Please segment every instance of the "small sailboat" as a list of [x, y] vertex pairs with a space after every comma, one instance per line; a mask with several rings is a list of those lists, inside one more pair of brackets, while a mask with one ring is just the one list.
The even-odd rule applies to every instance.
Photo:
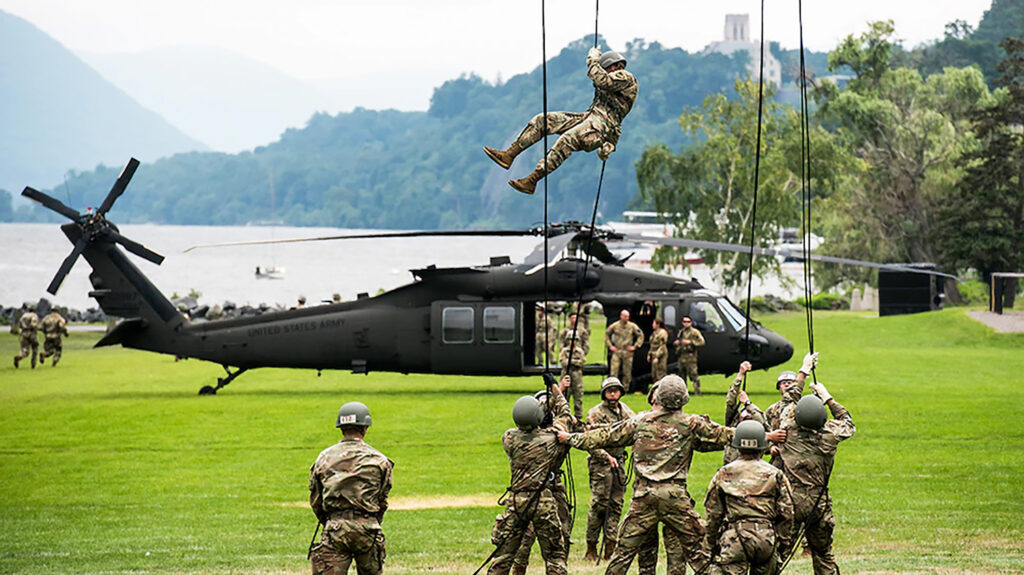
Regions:
[[256, 266], [255, 271], [255, 275], [256, 279], [284, 279], [285, 268], [280, 268], [273, 266], [266, 267]]
[[[269, 266], [256, 266], [255, 271], [255, 279], [284, 279], [285, 268], [276, 266], [276, 259], [274, 256], [274, 247], [272, 244], [270, 247], [272, 264]], [[271, 200], [271, 213], [274, 213], [276, 209], [275, 200], [273, 174], [272, 167], [268, 171], [268, 176]], [[275, 226], [283, 222], [270, 220], [257, 222], [253, 225], [266, 225], [271, 227], [271, 237], [273, 240], [274, 230]]]

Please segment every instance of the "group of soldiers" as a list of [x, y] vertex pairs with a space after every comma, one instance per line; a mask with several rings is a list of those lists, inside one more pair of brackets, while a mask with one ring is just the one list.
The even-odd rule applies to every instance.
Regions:
[[[494, 548], [488, 574], [525, 573], [533, 541], [538, 542], [548, 575], [567, 573], [572, 518], [562, 468], [571, 447], [587, 451], [592, 497], [587, 518], [585, 561], [608, 560], [607, 575], [625, 574], [636, 557], [640, 575], [656, 573], [660, 523], [669, 575], [684, 575], [688, 564], [696, 574], [779, 573], [795, 543], [803, 540], [811, 556], [815, 575], [839, 574], [832, 551], [834, 520], [828, 486], [837, 445], [856, 432], [850, 413], [819, 382], [809, 384], [814, 394], [803, 396], [805, 381], [817, 364], [818, 353], [807, 354], [798, 372], [784, 371], [776, 379], [780, 400], [762, 412], [741, 389], [752, 364], [743, 362], [727, 394], [724, 426], [706, 417], [682, 411], [690, 397], [685, 382], [678, 375], [665, 375], [649, 391], [650, 410], [637, 414], [619, 400], [626, 389], [616, 377], [606, 378], [601, 387], [601, 403], [590, 409], [584, 421], [574, 416], [566, 399], [572, 388], [571, 377], [549, 378], [545, 390], [519, 398], [512, 407], [515, 426], [504, 433], [501, 440], [510, 465], [510, 484], [498, 503], [505, 505], [490, 534]], [[310, 548], [313, 573], [343, 574], [354, 561], [360, 574], [382, 573], [385, 551], [381, 522], [386, 511], [393, 463], [362, 440], [372, 422], [366, 405], [355, 402], [343, 405], [336, 420], [344, 439], [322, 452], [310, 470], [310, 504], [324, 531]], [[705, 499], [706, 518], [699, 517], [686, 485], [693, 453], [723, 450], [723, 465], [710, 481]], [[629, 470], [635, 473], [633, 496], [625, 516], [620, 520]], [[631, 462], [625, 448], [632, 446]]]
[[[62, 355], [62, 338], [69, 335], [65, 320], [55, 308], [41, 320], [35, 312], [35, 306], [30, 304], [18, 320], [17, 324], [20, 337], [20, 353], [13, 358], [14, 367], [18, 368], [22, 360], [30, 357], [31, 368], [35, 369], [37, 362], [43, 365], [48, 357], [52, 357], [52, 366], [56, 366]], [[39, 353], [39, 343], [37, 333], [40, 329], [44, 335], [43, 352]]]

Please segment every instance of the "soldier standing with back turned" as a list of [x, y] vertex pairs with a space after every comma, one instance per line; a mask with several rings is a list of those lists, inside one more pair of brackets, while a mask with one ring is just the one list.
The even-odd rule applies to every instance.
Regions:
[[692, 319], [685, 315], [682, 319], [682, 327], [678, 334], [674, 344], [678, 352], [678, 374], [685, 380], [692, 381], [695, 395], [701, 395], [700, 380], [698, 369], [698, 348], [706, 345], [702, 333], [692, 325]]
[[46, 357], [53, 356], [52, 365], [55, 367], [61, 358], [62, 352], [62, 337], [69, 335], [65, 319], [54, 309], [48, 315], [43, 318], [41, 325], [45, 337], [43, 351], [40, 355], [39, 364], [45, 364]]
[[634, 323], [630, 321], [630, 311], [623, 309], [620, 313], [619, 321], [612, 323], [606, 330], [605, 344], [611, 353], [609, 364], [610, 371], [609, 376], [618, 378], [628, 393], [631, 389], [632, 366], [635, 350], [644, 344], [645, 337], [641, 329]]
[[778, 559], [777, 549], [785, 549], [789, 546], [794, 511], [790, 485], [782, 471], [763, 460], [762, 455], [767, 446], [764, 427], [756, 421], [744, 421], [737, 425], [731, 446], [739, 451], [739, 459], [719, 469], [711, 481], [706, 494], [707, 530], [705, 538], [705, 547], [713, 550], [711, 575], [746, 575], [772, 575], [776, 572]]
[[380, 526], [388, 506], [388, 495], [391, 488], [393, 463], [381, 453], [364, 442], [365, 433], [372, 422], [368, 408], [360, 402], [350, 402], [340, 407], [336, 425], [344, 435], [340, 442], [324, 450], [312, 466], [309, 479], [310, 503], [314, 513], [324, 529], [320, 542], [311, 549], [312, 574], [317, 575], [345, 575], [354, 560], [359, 575], [374, 575], [382, 573], [385, 556], [385, 539]]
[[19, 367], [20, 360], [31, 355], [31, 368], [35, 368], [37, 361], [38, 346], [37, 331], [39, 324], [39, 319], [34, 310], [34, 305], [29, 305], [24, 313], [19, 320], [18, 324], [20, 329], [20, 354], [14, 357], [14, 364], [15, 368]]
[[669, 337], [668, 331], [664, 329], [664, 321], [660, 318], [654, 318], [652, 322], [653, 330], [650, 338], [650, 342], [648, 354], [648, 360], [651, 364], [652, 379], [651, 380], [652, 384], [661, 380], [667, 373], [668, 353], [667, 344]]

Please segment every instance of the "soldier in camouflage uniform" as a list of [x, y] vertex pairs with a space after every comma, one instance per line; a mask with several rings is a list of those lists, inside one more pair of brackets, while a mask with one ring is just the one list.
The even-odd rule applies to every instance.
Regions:
[[610, 376], [619, 378], [627, 392], [632, 390], [631, 385], [632, 367], [635, 350], [643, 345], [645, 337], [641, 329], [634, 323], [630, 321], [630, 312], [626, 310], [621, 310], [619, 321], [611, 323], [606, 330], [605, 344], [611, 353], [609, 362]]
[[[598, 548], [602, 531], [604, 535], [604, 560], [610, 559], [615, 549], [617, 540], [617, 529], [621, 513], [626, 483], [626, 450], [620, 446], [593, 450], [588, 457], [589, 482], [592, 495], [587, 521], [586, 538], [587, 547], [585, 559], [589, 561], [599, 560]], [[619, 421], [634, 417], [634, 412], [619, 400], [625, 390], [618, 378], [610, 377], [602, 382], [601, 390], [602, 402], [589, 410], [587, 416], [587, 429], [596, 429], [609, 426]]]
[[763, 425], [754, 421], [743, 421], [736, 429], [731, 446], [739, 451], [739, 459], [719, 469], [709, 484], [705, 500], [707, 519], [705, 547], [713, 550], [711, 575], [773, 575], [777, 569], [779, 556], [776, 549], [788, 549], [794, 513], [790, 484], [784, 473], [761, 458], [767, 444]]
[[[555, 349], [557, 338], [557, 329], [552, 318], [542, 310], [538, 310], [537, 315], [535, 337], [535, 356], [537, 365], [546, 365], [556, 359]], [[546, 356], [545, 352], [546, 348], [548, 352]]]
[[656, 318], [652, 321], [653, 329], [650, 339], [650, 343], [647, 358], [651, 364], [652, 382], [656, 382], [662, 379], [667, 373], [668, 354], [667, 343], [669, 338], [669, 334], [664, 328], [664, 321], [660, 318]]
[[576, 314], [570, 314], [569, 319], [569, 326], [563, 329], [559, 336], [561, 349], [558, 362], [562, 366], [561, 377], [570, 376], [571, 390], [573, 401], [573, 414], [576, 419], [583, 419], [583, 368], [586, 363], [586, 355], [589, 350], [589, 333], [580, 326], [579, 330], [575, 330], [571, 327], [575, 324]]
[[53, 356], [52, 366], [56, 366], [61, 358], [62, 352], [62, 337], [69, 335], [65, 320], [55, 309], [44, 318], [41, 324], [42, 330], [45, 336], [43, 352], [40, 355], [39, 360], [40, 364], [44, 364], [47, 357]]
[[[850, 414], [842, 405], [835, 401], [822, 383], [810, 383], [815, 395], [802, 398], [794, 410], [795, 426], [789, 430], [784, 442], [777, 446], [781, 467], [793, 488], [796, 528], [804, 527], [806, 540], [810, 551], [815, 575], [839, 574], [832, 551], [832, 542], [835, 520], [832, 510], [832, 501], [828, 493], [828, 485], [838, 444], [854, 435], [856, 429]], [[825, 404], [832, 413], [833, 419], [826, 421]]]
[[598, 150], [599, 157], [604, 161], [613, 152], [621, 134], [621, 123], [632, 108], [638, 94], [638, 85], [635, 77], [625, 69], [626, 61], [619, 53], [611, 51], [602, 54], [599, 49], [594, 48], [589, 51], [586, 61], [588, 76], [594, 84], [595, 92], [592, 104], [585, 113], [552, 112], [535, 116], [506, 151], [484, 146], [484, 151], [492, 160], [505, 169], [509, 169], [517, 155], [543, 138], [545, 125], [549, 134], [562, 134], [537, 165], [532, 173], [521, 179], [508, 181], [511, 186], [522, 193], [533, 194], [537, 183], [544, 175], [557, 169], [573, 152], [581, 150], [588, 152]]
[[559, 438], [578, 448], [590, 450], [600, 447], [621, 447], [632, 445], [636, 476], [634, 495], [627, 513], [620, 526], [618, 545], [606, 571], [606, 575], [623, 575], [635, 554], [649, 542], [649, 538], [659, 523], [663, 523], [669, 575], [684, 575], [687, 561], [696, 572], [703, 572], [709, 560], [708, 551], [702, 547], [705, 529], [686, 488], [686, 481], [694, 449], [702, 441], [723, 444], [732, 439], [733, 429], [718, 425], [705, 417], [685, 413], [680, 410], [689, 399], [685, 383], [677, 376], [670, 375], [659, 381], [655, 408], [614, 425], [577, 434], [560, 433]]
[[507, 430], [502, 437], [502, 442], [510, 464], [511, 478], [507, 496], [503, 496], [504, 512], [497, 517], [492, 533], [492, 543], [497, 546], [488, 574], [508, 574], [530, 525], [537, 537], [548, 575], [564, 575], [567, 571], [567, 539], [560, 515], [560, 504], [554, 493], [554, 478], [567, 454], [567, 448], [559, 444], [554, 433], [556, 429], [569, 429], [572, 424], [567, 402], [557, 389], [549, 396], [553, 418], [551, 426], [544, 426], [545, 413], [541, 402], [532, 396], [522, 396], [515, 404], [512, 415], [518, 427]]
[[692, 382], [695, 395], [701, 395], [700, 380], [698, 369], [698, 348], [706, 345], [702, 333], [692, 325], [692, 319], [687, 316], [682, 318], [682, 326], [674, 343], [678, 353], [678, 371], [681, 378]]
[[[769, 431], [768, 440], [772, 442], [779, 442], [785, 440], [786, 430], [795, 426], [793, 414], [797, 403], [802, 395], [805, 378], [809, 375], [816, 365], [818, 353], [808, 353], [805, 357], [799, 372], [784, 371], [779, 374], [776, 385], [781, 395], [781, 399], [770, 406], [764, 413], [766, 427]], [[774, 447], [771, 451], [772, 455], [772, 464], [779, 466]]]
[[345, 575], [354, 560], [359, 575], [373, 575], [382, 573], [386, 552], [381, 523], [388, 506], [388, 495], [391, 488], [393, 463], [381, 453], [364, 442], [365, 433], [372, 422], [368, 408], [360, 402], [350, 402], [340, 408], [336, 425], [344, 435], [340, 442], [324, 450], [312, 466], [309, 479], [310, 501], [313, 512], [324, 528], [320, 542], [310, 552], [313, 575]]
[[14, 356], [14, 365], [17, 369], [21, 360], [31, 355], [31, 366], [34, 370], [37, 362], [38, 345], [37, 332], [39, 325], [39, 319], [37, 315], [34, 311], [34, 306], [28, 306], [25, 313], [21, 317], [18, 322], [20, 333], [20, 351], [19, 355]]
[[[736, 427], [741, 421], [752, 420], [765, 426], [765, 416], [762, 410], [750, 400], [745, 391], [740, 388], [745, 374], [752, 370], [752, 364], [746, 360], [740, 365], [738, 374], [727, 391], [725, 411], [725, 426]], [[737, 459], [741, 453], [730, 444], [724, 447], [723, 465], [727, 465]]]

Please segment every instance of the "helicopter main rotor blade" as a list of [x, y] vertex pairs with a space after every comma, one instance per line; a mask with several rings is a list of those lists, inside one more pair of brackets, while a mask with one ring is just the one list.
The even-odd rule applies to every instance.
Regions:
[[[746, 253], [751, 253], [751, 247], [736, 244], [679, 238], [653, 237], [634, 234], [624, 234], [624, 238], [632, 241], [689, 248]], [[957, 276], [923, 268], [916, 268], [901, 264], [885, 264], [817, 254], [807, 254], [807, 259], [823, 262], [874, 268], [895, 271], [935, 275], [961, 281]], [[800, 260], [804, 260], [804, 254], [783, 249], [754, 247], [753, 252], [759, 255], [788, 257]]]
[[165, 258], [163, 256], [147, 248], [141, 244], [125, 237], [112, 229], [107, 231], [112, 240], [120, 244], [130, 252], [159, 266]]
[[115, 182], [110, 191], [97, 211], [100, 216], [104, 216], [110, 210], [114, 203], [124, 192], [139, 165], [139, 161], [134, 158], [130, 159]]
[[[561, 253], [577, 235], [576, 231], [549, 238], [546, 262], [548, 266], [552, 266], [558, 260]], [[529, 275], [544, 267], [545, 261], [545, 247], [543, 241], [533, 248], [535, 249], [524, 259], [524, 264], [531, 265], [535, 267], [525, 273]]]
[[23, 191], [21, 195], [30, 199], [53, 211], [54, 211], [74, 221], [78, 221], [80, 214], [60, 201], [48, 195], [30, 187], [26, 187]]
[[72, 251], [65, 259], [47, 288], [47, 291], [52, 295], [56, 295], [58, 290], [66, 276], [70, 271], [89, 242], [87, 238], [83, 236], [76, 242]]
[[226, 247], [310, 242], [357, 239], [394, 238], [423, 237], [515, 237], [533, 235], [537, 234], [535, 230], [442, 230], [434, 231], [388, 232], [384, 233], [356, 234], [302, 238], [294, 238], [274, 240], [257, 240], [194, 245], [182, 251], [187, 253], [193, 250], [204, 248]]

